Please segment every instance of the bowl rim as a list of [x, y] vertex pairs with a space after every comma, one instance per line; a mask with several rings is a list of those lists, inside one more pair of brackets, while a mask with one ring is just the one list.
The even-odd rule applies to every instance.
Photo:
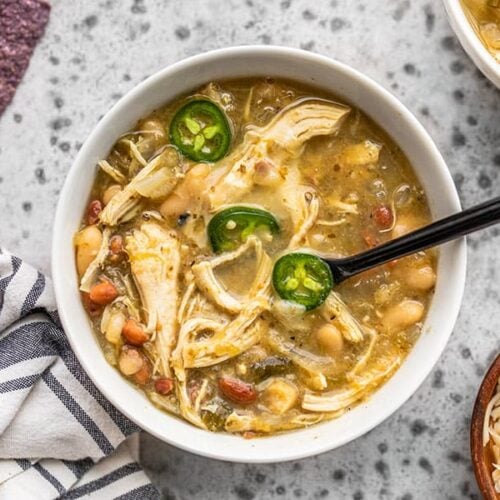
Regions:
[[[363, 85], [367, 93], [380, 98], [392, 113], [405, 121], [405, 125], [425, 144], [441, 179], [447, 186], [450, 205], [456, 210], [460, 210], [460, 202], [450, 172], [432, 139], [414, 115], [393, 95], [373, 80], [347, 65], [325, 56], [298, 49], [278, 46], [248, 45], [220, 49], [196, 55], [167, 66], [135, 86], [112, 107], [92, 130], [71, 166], [59, 198], [54, 222], [52, 248], [52, 271], [55, 294], [61, 320], [70, 344], [83, 368], [103, 395], [126, 416], [140, 427], [161, 440], [182, 449], [205, 457], [236, 462], [253, 463], [272, 463], [299, 459], [319, 454], [341, 446], [367, 433], [391, 415], [411, 397], [430, 373], [443, 351], [449, 339], [459, 312], [465, 283], [466, 259], [465, 239], [454, 241], [453, 288], [449, 294], [451, 298], [442, 333], [431, 352], [427, 353], [425, 366], [405, 387], [405, 391], [393, 395], [377, 416], [358, 428], [337, 438], [334, 443], [317, 439], [304, 449], [289, 447], [285, 450], [275, 447], [265, 455], [254, 453], [249, 456], [230, 450], [219, 451], [193, 438], [189, 443], [178, 439], [176, 435], [168, 435], [136, 416], [129, 406], [118, 399], [105, 382], [96, 376], [92, 369], [93, 359], [79, 347], [78, 335], [71, 327], [71, 309], [65, 307], [64, 275], [62, 263], [63, 250], [58, 241], [63, 241], [65, 216], [64, 207], [71, 204], [70, 187], [75, 182], [81, 159], [105, 129], [111, 118], [127, 107], [127, 103], [167, 76], [196, 65], [211, 64], [224, 57], [267, 56], [271, 55], [289, 60], [300, 59], [304, 65], [313, 63], [329, 67], [329, 71], [339, 72], [344, 76]], [[200, 430], [193, 427], [193, 434]], [[264, 439], [276, 439], [274, 435]], [[175, 418], [167, 414], [166, 418]], [[123, 385], [128, 383], [123, 378]]]
[[486, 407], [493, 396], [500, 377], [500, 354], [498, 354], [489, 367], [487, 372], [482, 381], [477, 394], [471, 419], [470, 432], [470, 443], [471, 457], [476, 481], [480, 489], [486, 500], [496, 500], [498, 496], [495, 490], [490, 471], [490, 466], [486, 463], [484, 455], [484, 448], [482, 440], [484, 418], [486, 413]]
[[477, 67], [483, 74], [490, 81], [498, 88], [500, 88], [500, 63], [497, 63], [493, 57], [483, 44], [473, 28], [461, 4], [460, 0], [442, 0], [451, 26], [455, 34], [458, 38], [462, 46]]

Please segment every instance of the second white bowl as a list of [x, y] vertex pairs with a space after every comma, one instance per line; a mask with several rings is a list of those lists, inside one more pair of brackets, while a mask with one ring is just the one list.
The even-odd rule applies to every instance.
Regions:
[[464, 49], [482, 73], [498, 88], [500, 88], [500, 66], [482, 43], [469, 21], [461, 4], [460, 0], [443, 0], [444, 5], [452, 28], [458, 38]]

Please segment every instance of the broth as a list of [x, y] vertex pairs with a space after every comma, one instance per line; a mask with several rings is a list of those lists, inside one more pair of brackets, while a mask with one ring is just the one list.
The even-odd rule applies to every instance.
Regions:
[[[431, 221], [426, 197], [407, 159], [387, 134], [362, 112], [321, 91], [292, 82], [260, 78], [211, 83], [156, 110], [118, 140], [99, 169], [75, 245], [83, 302], [107, 359], [160, 408], [205, 429], [238, 433], [248, 437], [306, 426], [339, 416], [370, 395], [396, 370], [419, 336], [435, 283], [436, 255], [431, 250], [395, 261], [342, 283], [318, 297], [324, 282], [304, 262], [318, 255], [349, 256], [412, 230]], [[294, 273], [278, 284], [272, 268], [280, 256], [293, 254]], [[313, 305], [280, 298], [280, 285], [290, 295], [302, 293]], [[221, 155], [212, 163], [198, 158]], [[216, 218], [226, 217], [214, 231]], [[238, 234], [240, 221], [246, 229]]]

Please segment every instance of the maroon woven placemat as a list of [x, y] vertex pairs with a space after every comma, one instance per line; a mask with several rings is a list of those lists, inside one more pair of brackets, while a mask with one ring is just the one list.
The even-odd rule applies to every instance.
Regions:
[[46, 0], [0, 0], [0, 116], [10, 102], [21, 79], [28, 66], [31, 55], [37, 43], [43, 34], [45, 26], [49, 18], [50, 6]]

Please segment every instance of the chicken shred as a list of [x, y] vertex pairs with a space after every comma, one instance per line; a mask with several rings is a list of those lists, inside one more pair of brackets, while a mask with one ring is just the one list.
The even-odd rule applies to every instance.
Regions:
[[314, 412], [337, 412], [345, 410], [364, 397], [387, 378], [396, 370], [400, 363], [400, 357], [395, 357], [388, 360], [384, 358], [380, 360], [368, 371], [358, 376], [349, 387], [343, 387], [340, 389], [325, 393], [316, 393], [308, 391], [305, 393], [302, 404], [303, 409]]
[[195, 368], [210, 366], [220, 363], [238, 355], [256, 344], [267, 330], [267, 322], [259, 319], [259, 315], [269, 307], [269, 296], [258, 296], [246, 303], [239, 315], [227, 325], [213, 329], [214, 333], [210, 338], [189, 343], [184, 347], [184, 362], [186, 367]]
[[[250, 236], [244, 244], [234, 251], [223, 254], [212, 259], [202, 261], [192, 266], [192, 270], [198, 287], [207, 297], [224, 310], [233, 313], [237, 313], [241, 312], [246, 301], [258, 295], [268, 294], [270, 287], [272, 264], [271, 259], [263, 250], [261, 241], [256, 236]], [[217, 267], [236, 260], [250, 249], [254, 250], [256, 255], [257, 267], [256, 275], [252, 284], [246, 297], [234, 297], [228, 292], [215, 276], [214, 271]]]
[[126, 249], [129, 255], [131, 270], [140, 295], [143, 307], [147, 320], [147, 330], [155, 335], [156, 348], [161, 359], [160, 369], [163, 376], [171, 375], [169, 357], [176, 340], [177, 326], [176, 317], [179, 299], [178, 294], [178, 279], [180, 267], [180, 243], [175, 230], [165, 230], [158, 224], [154, 222], [147, 222], [133, 232], [126, 240]]
[[126, 216], [131, 211], [136, 208], [142, 197], [149, 197], [154, 198], [161, 197], [165, 197], [173, 190], [181, 176], [177, 164], [178, 158], [176, 153], [170, 148], [166, 148], [162, 153], [158, 155], [140, 170], [138, 174], [120, 191], [113, 196], [100, 215], [100, 221], [104, 224], [110, 226], [114, 226], [120, 223]]
[[224, 160], [224, 164], [228, 166], [227, 172], [208, 191], [208, 204], [211, 211], [217, 210], [223, 205], [236, 202], [254, 186], [255, 167], [260, 161], [270, 159], [272, 163], [279, 165], [299, 156], [305, 143], [314, 136], [333, 134], [338, 131], [344, 119], [350, 113], [350, 108], [332, 102], [307, 99], [299, 103], [290, 106], [277, 115], [268, 125], [260, 128], [254, 127], [247, 134], [242, 145], [228, 160]]

